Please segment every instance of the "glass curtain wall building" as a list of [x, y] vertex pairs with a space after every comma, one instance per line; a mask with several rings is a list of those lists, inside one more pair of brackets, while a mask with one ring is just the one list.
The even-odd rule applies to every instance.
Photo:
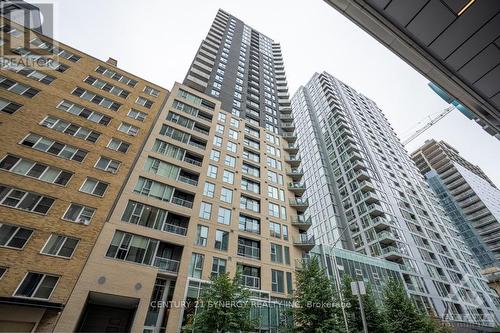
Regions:
[[[382, 258], [399, 265], [407, 290], [419, 306], [445, 319], [491, 325], [495, 319], [497, 301], [469, 250], [403, 147], [383, 113], [374, 102], [328, 73], [314, 74], [311, 80], [297, 91], [292, 99], [292, 108], [297, 130], [298, 142], [302, 149], [304, 178], [308, 185], [306, 192], [309, 202], [308, 215], [314, 217], [311, 232], [320, 243], [334, 245], [370, 256]], [[334, 212], [333, 217], [325, 212], [325, 207]]]

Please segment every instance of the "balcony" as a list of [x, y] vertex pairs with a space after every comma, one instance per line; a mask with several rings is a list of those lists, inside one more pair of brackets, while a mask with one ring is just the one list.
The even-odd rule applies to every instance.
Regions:
[[484, 209], [474, 214], [467, 216], [469, 220], [476, 220], [485, 216], [492, 213], [486, 208], [484, 208]]
[[292, 122], [287, 123], [283, 122], [282, 121], [281, 128], [285, 131], [294, 131], [295, 129], [295, 124]]
[[159, 257], [158, 256], [154, 258], [154, 261], [153, 266], [158, 268], [161, 272], [176, 274], [178, 273], [180, 261], [175, 260], [161, 257]]
[[345, 119], [341, 118], [339, 118], [336, 123], [335, 123], [338, 129], [342, 129], [349, 128], [349, 125]]
[[298, 215], [296, 216], [292, 216], [291, 218], [291, 222], [292, 226], [295, 226], [299, 228], [299, 230], [303, 231], [307, 231], [311, 226], [312, 224], [312, 220], [309, 216], [309, 218], [304, 218], [306, 217], [302, 215]]
[[190, 164], [200, 167], [202, 166], [202, 162], [203, 158], [196, 155], [195, 155], [188, 153], [187, 152], [183, 160], [183, 161]]
[[366, 203], [370, 204], [374, 203], [378, 203], [380, 200], [378, 196], [375, 192], [365, 192], [363, 195], [363, 199], [364, 199]]
[[383, 217], [374, 217], [376, 218], [372, 218], [372, 222], [373, 226], [376, 231], [387, 229], [391, 227], [394, 223], [393, 221]]
[[298, 182], [292, 182], [288, 183], [288, 189], [293, 192], [300, 196], [305, 192], [306, 188], [306, 186], [305, 185]]
[[346, 146], [346, 150], [348, 153], [355, 152], [359, 152], [360, 150], [358, 146], [354, 143], [347, 143]]
[[369, 180], [370, 178], [369, 173], [363, 170], [358, 170], [355, 174], [357, 180], [360, 181]]
[[296, 167], [300, 165], [301, 161], [301, 159], [299, 155], [289, 155], [285, 160], [287, 163], [293, 167]]
[[374, 203], [367, 206], [368, 210], [368, 212], [372, 217], [376, 217], [384, 215], [384, 212], [382, 206], [378, 204]]
[[284, 150], [291, 154], [295, 154], [298, 153], [299, 149], [299, 146], [296, 144], [289, 144], [284, 147]]
[[372, 191], [374, 190], [374, 186], [370, 181], [364, 180], [366, 181], [362, 181], [359, 185], [360, 189], [364, 192]]
[[192, 208], [193, 206], [193, 201], [191, 200], [186, 199], [174, 196], [171, 200], [172, 203], [174, 204], [188, 208]]
[[191, 140], [187, 143], [190, 145], [199, 149], [204, 150], [205, 150], [206, 146], [206, 144], [203, 144], [200, 142], [192, 140]]
[[381, 256], [386, 259], [392, 261], [396, 261], [402, 259], [402, 255], [400, 251], [397, 247], [393, 246], [387, 246], [389, 247], [382, 248], [382, 254]]
[[385, 245], [394, 244], [396, 241], [396, 239], [393, 233], [389, 231], [383, 231], [379, 233], [378, 232], [377, 237], [378, 241], [382, 244], [387, 244]]
[[286, 120], [290, 121], [293, 121], [294, 119], [292, 115], [290, 114], [280, 114], [280, 119], [283, 120], [288, 121]]
[[280, 109], [279, 110], [281, 114], [291, 114], [291, 110], [292, 111], [290, 106], [286, 106], [288, 107], [280, 107]]
[[464, 208], [463, 209], [464, 214], [468, 215], [481, 209], [485, 208], [485, 206], [483, 202], [479, 202], [477, 203], [472, 205], [468, 207]]
[[299, 234], [299, 236], [295, 237], [293, 241], [294, 243], [294, 245], [302, 247], [308, 250], [312, 249], [315, 245], [315, 241], [314, 236], [309, 236], [306, 234]]
[[247, 275], [241, 275], [241, 281], [242, 285], [248, 288], [255, 289], [260, 289], [260, 277], [253, 276]]
[[284, 132], [283, 134], [282, 132], [282, 137], [288, 142], [295, 142], [297, 138], [297, 136], [295, 132], [287, 133], [289, 132]]
[[199, 176], [195, 174], [181, 170], [176, 180], [193, 186], [197, 186], [198, 184], [198, 182]]
[[184, 236], [187, 234], [187, 229], [188, 228], [177, 225], [166, 223], [165, 223], [162, 228], [162, 229], [164, 232], [168, 232]]
[[367, 168], [365, 164], [361, 161], [358, 160], [356, 161], [352, 164], [352, 168], [356, 171], [361, 170], [366, 170]]
[[308, 201], [307, 199], [297, 198], [293, 199], [289, 199], [289, 205], [299, 211], [305, 211], [308, 207], [309, 206]]
[[356, 152], [353, 152], [349, 154], [349, 159], [353, 164], [354, 162], [359, 160], [360, 162], [363, 159], [361, 155], [360, 154]]
[[301, 180], [304, 174], [303, 170], [298, 168], [291, 168], [293, 169], [288, 169], [285, 173], [295, 181]]
[[256, 247], [240, 243], [238, 243], [238, 250], [237, 254], [244, 257], [260, 260], [260, 249]]

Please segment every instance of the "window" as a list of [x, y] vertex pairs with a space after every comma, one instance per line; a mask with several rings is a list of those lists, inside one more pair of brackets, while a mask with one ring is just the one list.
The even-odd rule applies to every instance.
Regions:
[[288, 240], [288, 226], [284, 225], [282, 226], [283, 228], [283, 238], [284, 240]]
[[119, 125], [118, 130], [120, 131], [127, 134], [132, 136], [136, 136], [138, 134], [139, 130], [139, 128], [130, 124], [123, 122]]
[[226, 208], [220, 207], [219, 206], [217, 222], [221, 224], [228, 225], [230, 225], [231, 219], [231, 210]]
[[111, 120], [111, 118], [100, 113], [86, 108], [77, 104], [64, 100], [56, 107], [59, 109], [69, 113], [89, 120], [102, 125], [107, 126]]
[[147, 114], [143, 112], [136, 110], [132, 108], [133, 109], [130, 109], [127, 115], [129, 117], [137, 120], [143, 122], [145, 121]]
[[10, 114], [11, 114], [15, 113], [18, 109], [22, 107], [22, 105], [2, 98], [0, 98], [0, 111]]
[[199, 214], [199, 217], [203, 219], [209, 220], [211, 216], [212, 205], [209, 203], [205, 202], [201, 202]]
[[255, 218], [244, 215], [240, 215], [239, 218], [239, 229], [243, 231], [259, 234], [260, 234], [260, 220]]
[[258, 194], [260, 193], [260, 183], [252, 181], [243, 177], [242, 176], [241, 185], [241, 189], [244, 190], [252, 192]]
[[174, 188], [166, 184], [156, 181], [140, 176], [136, 185], [133, 191], [142, 195], [155, 198], [164, 201], [170, 201], [173, 193]]
[[118, 139], [114, 138], [112, 138], [109, 142], [107, 146], [109, 149], [123, 153], [126, 153], [128, 150], [130, 146], [130, 144]]
[[27, 137], [21, 141], [21, 144], [30, 147], [34, 149], [52, 154], [68, 160], [73, 160], [81, 163], [87, 154], [87, 152], [78, 148], [61, 143], [38, 135], [30, 133]]
[[42, 273], [28, 272], [25, 276], [23, 280], [14, 293], [14, 296], [21, 297], [33, 298], [44, 299], [49, 299], [58, 281], [59, 277]]
[[232, 190], [225, 188], [221, 188], [221, 193], [220, 200], [223, 202], [231, 204], [232, 202], [232, 197], [233, 193]]
[[238, 138], [238, 132], [232, 129], [230, 129], [229, 132], [229, 137], [232, 139], [237, 140]]
[[229, 141], [227, 143], [227, 150], [233, 153], [236, 153], [237, 149], [237, 144], [233, 142]]
[[153, 151], [161, 154], [167, 156], [171, 157], [178, 160], [182, 160], [184, 157], [185, 150], [184, 149], [161, 140], [157, 139], [156, 139], [152, 149]]
[[85, 89], [78, 87], [77, 86], [72, 93], [74, 95], [98, 105], [102, 106], [111, 110], [116, 111], [121, 107], [121, 104], [109, 99], [99, 95], [91, 92]]
[[288, 246], [284, 246], [284, 254], [285, 264], [290, 265], [291, 261], [290, 260], [290, 250]]
[[236, 158], [230, 155], [226, 155], [224, 161], [225, 165], [230, 166], [228, 167], [233, 167], [234, 169], [236, 162]]
[[214, 248], [222, 251], [226, 251], [228, 250], [229, 236], [229, 232], [221, 230], [216, 230]]
[[173, 179], [177, 179], [178, 176], [181, 169], [174, 165], [152, 157], [148, 156], [144, 166], [144, 170], [162, 177]]
[[243, 173], [256, 177], [260, 177], [260, 170], [259, 168], [246, 163], [243, 163], [242, 168]]
[[283, 255], [282, 246], [277, 244], [271, 243], [271, 261], [277, 263], [283, 263]]
[[213, 145], [217, 147], [222, 147], [222, 145], [223, 139], [221, 137], [215, 136], [213, 140]]
[[211, 275], [213, 277], [215, 277], [226, 272], [226, 268], [227, 264], [226, 260], [221, 258], [213, 257]]
[[240, 198], [240, 208], [242, 208], [250, 210], [256, 212], [260, 212], [260, 201], [247, 197], [242, 195]]
[[220, 92], [217, 90], [212, 89], [211, 91], [211, 95], [216, 96], [214, 97], [218, 97], [220, 96]]
[[217, 178], [217, 174], [218, 170], [217, 166], [211, 165], [209, 165], [207, 171], [207, 176], [211, 178]]
[[27, 159], [16, 157], [8, 154], [0, 163], [0, 169], [8, 171], [25, 176], [32, 177], [47, 182], [64, 186], [68, 183], [73, 174], [74, 173], [67, 172], [60, 169], [44, 165]]
[[260, 243], [257, 241], [240, 237], [238, 239], [238, 247], [237, 254], [241, 256], [247, 257], [260, 260]]
[[59, 132], [67, 134], [93, 143], [97, 141], [101, 134], [101, 133], [86, 128], [52, 116], [47, 116], [42, 120], [41, 125], [50, 128]]
[[147, 86], [145, 86], [144, 91], [147, 94], [154, 97], [158, 97], [160, 95], [160, 91], [151, 87]]
[[283, 177], [283, 176], [275, 172], [268, 170], [268, 181], [282, 185], [284, 184]]
[[208, 197], [213, 198], [214, 196], [215, 189], [215, 185], [211, 183], [207, 182], [205, 182], [203, 195]]
[[14, 188], [9, 187], [0, 185], [0, 204], [6, 206], [10, 207], [38, 213], [42, 214], [46, 214], [54, 202], [55, 200], [51, 198], [32, 192], [28, 192]]
[[235, 128], [239, 128], [239, 120], [235, 119], [236, 118], [231, 118], [230, 122], [230, 126]]
[[82, 192], [102, 197], [104, 194], [108, 186], [108, 184], [98, 180], [91, 178], [87, 178], [82, 185], [80, 189]]
[[191, 261], [189, 267], [189, 276], [195, 278], [201, 279], [202, 277], [203, 266], [204, 260], [204, 254], [192, 253], [192, 256]]
[[96, 162], [95, 168], [105, 171], [113, 173], [117, 172], [121, 162], [114, 160], [101, 156], [97, 163]]
[[281, 271], [275, 270], [271, 270], [272, 274], [272, 291], [275, 292], [280, 293], [284, 293], [284, 273]]
[[234, 184], [234, 173], [230, 171], [226, 170], [225, 169], [223, 173], [223, 177], [222, 181], [229, 184]]
[[152, 107], [153, 103], [153, 102], [147, 99], [142, 97], [138, 97], [135, 102], [136, 104], [141, 105], [149, 109]]
[[277, 238], [281, 238], [281, 225], [278, 223], [273, 222], [269, 222], [270, 236], [273, 237]]
[[63, 236], [59, 235], [51, 234], [51, 235], [40, 253], [51, 255], [69, 258], [71, 258], [77, 245], [79, 241], [76, 239]]
[[113, 85], [105, 81], [96, 78], [92, 76], [87, 76], [87, 78], [83, 81], [86, 83], [119, 97], [126, 98], [127, 98], [130, 93], [130, 92]]
[[216, 162], [220, 160], [220, 152], [216, 150], [211, 150], [210, 157], [211, 160], [216, 161]]
[[223, 134], [224, 132], [224, 126], [220, 124], [216, 124], [216, 132], [220, 134]]
[[20, 227], [13, 225], [4, 224], [0, 223], [0, 246], [5, 247], [18, 249], [22, 249], [25, 245], [32, 234], [33, 230]]
[[21, 84], [17, 82], [6, 78], [7, 77], [0, 76], [0, 87], [7, 90], [12, 92], [26, 97], [31, 98], [38, 94], [39, 90], [26, 85]]
[[106, 255], [108, 257], [116, 259], [148, 265], [152, 265], [155, 251], [158, 245], [159, 241], [149, 238], [120, 231], [116, 231]]
[[63, 219], [70, 221], [87, 225], [90, 224], [92, 218], [95, 212], [95, 208], [93, 208], [73, 203], [71, 203], [63, 217]]
[[260, 155], [258, 153], [254, 153], [246, 149], [244, 149], [243, 152], [243, 157], [252, 161], [259, 163], [260, 159]]
[[207, 245], [208, 231], [209, 230], [208, 227], [201, 225], [197, 225], [197, 230], [196, 245], [205, 247]]
[[280, 216], [280, 212], [279, 205], [274, 204], [269, 202], [269, 207], [268, 212], [270, 216], [277, 217], [279, 218]]
[[106, 68], [102, 66], [98, 66], [95, 71], [113, 79], [120, 82], [124, 83], [129, 86], [134, 87], [137, 83], [138, 82], [125, 76], [121, 75], [114, 71]]
[[218, 121], [223, 122], [221, 123], [225, 123], [226, 119], [226, 114], [221, 112], [218, 115]]
[[1, 280], [6, 272], [7, 272], [8, 268], [4, 267], [0, 267], [0, 280]]
[[268, 185], [268, 195], [270, 198], [279, 199], [279, 193], [278, 188], [277, 188], [273, 186]]

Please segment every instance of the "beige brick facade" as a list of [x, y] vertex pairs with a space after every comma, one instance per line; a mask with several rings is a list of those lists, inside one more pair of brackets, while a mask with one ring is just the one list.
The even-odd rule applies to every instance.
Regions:
[[[168, 93], [166, 90], [65, 45], [59, 44], [59, 49], [67, 52], [56, 60], [67, 68], [64, 72], [46, 68], [38, 69], [34, 72], [28, 67], [24, 69], [33, 76], [28, 77], [20, 72], [4, 68], [0, 69], [0, 95], [3, 111], [0, 111], [0, 183], [3, 191], [0, 195], [0, 224], [31, 229], [31, 235], [19, 249], [3, 239], [0, 245], [0, 265], [5, 271], [0, 280], [0, 327], [13, 329], [24, 325], [38, 331], [51, 331], [74, 286], [123, 185]], [[49, 274], [58, 277], [57, 283], [47, 299], [26, 294], [14, 294], [28, 272]], [[53, 199], [50, 209], [44, 214], [25, 210], [30, 205], [21, 203], [25, 209], [15, 208], [7, 195], [10, 188], [31, 192]], [[21, 165], [13, 166], [6, 162], [6, 156], [11, 156], [12, 160], [27, 159], [45, 166], [45, 174], [49, 174], [47, 167], [56, 168], [72, 174], [68, 182], [61, 185], [34, 178], [44, 178], [32, 170], [16, 170]], [[50, 151], [42, 151], [20, 143], [31, 133], [85, 151], [86, 155], [82, 161], [65, 159], [62, 152], [57, 155], [59, 145], [51, 146]], [[51, 234], [71, 237], [79, 241], [70, 258], [40, 253]], [[71, 203], [87, 206], [96, 209], [89, 224], [77, 223], [62, 219]], [[11, 52], [14, 42], [22, 28], [13, 25], [2, 27], [3, 52], [10, 58], [27, 59]], [[116, 111], [72, 94], [78, 86], [90, 92], [120, 104]], [[106, 183], [107, 187], [103, 197], [85, 193], [80, 190], [87, 177]], [[120, 89], [130, 92], [126, 98], [84, 82], [88, 75], [105, 82], [115, 91]], [[94, 167], [102, 155], [121, 163], [116, 173], [101, 170]], [[130, 144], [126, 153], [115, 151], [107, 147], [112, 137]], [[83, 113], [78, 116], [65, 109], [60, 105], [63, 100], [85, 107]], [[117, 130], [123, 121], [138, 128], [138, 135], [130, 135]], [[29, 86], [39, 91], [33, 98], [16, 93], [18, 87]], [[142, 122], [127, 115], [132, 108], [145, 113], [146, 117]], [[103, 116], [111, 118], [107, 125], [94, 122], [87, 115], [91, 111], [96, 118]], [[138, 96], [153, 101], [150, 109], [136, 103]], [[96, 71], [97, 66], [116, 72], [115, 79]], [[54, 80], [48, 84], [38, 80], [35, 74], [50, 75]], [[88, 129], [99, 135], [95, 142], [87, 140], [84, 135]], [[2, 105], [12, 102], [22, 105], [13, 113]], [[134, 87], [118, 80], [120, 74], [137, 82]], [[160, 93], [156, 98], [143, 91], [147, 85]], [[40, 123], [48, 116], [59, 121], [58, 125]], [[29, 36], [47, 41], [44, 36]], [[75, 56], [70, 60], [65, 58], [69, 53]], [[4, 229], [1, 236], [11, 235]]]

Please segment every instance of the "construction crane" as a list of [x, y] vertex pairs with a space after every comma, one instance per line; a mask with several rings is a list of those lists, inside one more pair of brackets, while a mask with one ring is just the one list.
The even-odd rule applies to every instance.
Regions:
[[405, 146], [416, 138], [431, 127], [431, 126], [435, 124], [442, 119], [453, 110], [457, 107], [453, 105], [451, 105], [435, 116], [434, 117], [430, 117], [430, 120], [422, 127], [415, 132], [410, 136], [406, 139], [401, 143]]

